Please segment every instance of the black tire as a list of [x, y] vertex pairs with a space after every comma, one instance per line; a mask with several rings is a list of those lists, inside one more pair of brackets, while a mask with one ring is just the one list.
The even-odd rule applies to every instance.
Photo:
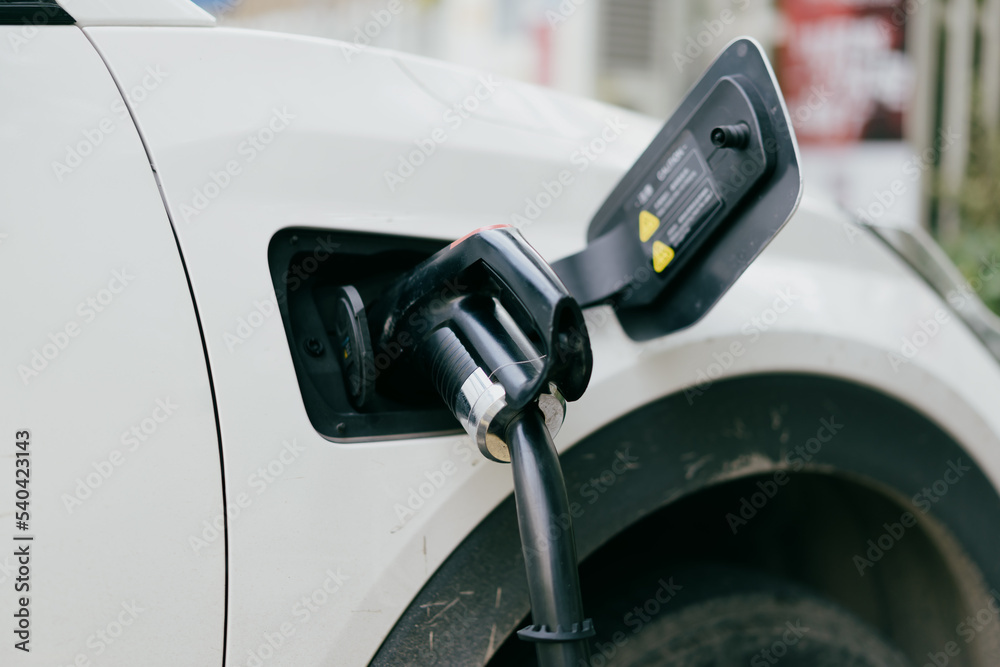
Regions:
[[595, 620], [599, 633], [592, 645], [591, 667], [748, 667], [913, 667], [911, 663], [874, 629], [846, 610], [793, 583], [752, 570], [723, 566], [702, 566], [677, 570], [669, 577], [659, 577], [652, 588], [648, 577], [594, 602]]

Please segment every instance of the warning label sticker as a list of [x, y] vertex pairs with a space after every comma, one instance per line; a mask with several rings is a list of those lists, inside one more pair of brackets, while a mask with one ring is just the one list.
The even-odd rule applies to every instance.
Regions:
[[640, 185], [635, 196], [627, 205], [632, 216], [637, 216], [644, 212], [650, 213], [661, 221], [655, 233], [640, 240], [647, 241], [651, 238], [677, 249], [680, 244], [721, 206], [722, 202], [718, 195], [714, 180], [694, 138], [689, 131], [685, 131], [674, 145], [665, 154], [660, 165], [647, 181]]

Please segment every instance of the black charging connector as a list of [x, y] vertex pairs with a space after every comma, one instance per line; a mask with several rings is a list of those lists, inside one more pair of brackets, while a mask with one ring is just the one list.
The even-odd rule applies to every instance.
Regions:
[[[523, 640], [535, 642], [540, 665], [547, 667], [574, 667], [589, 658], [587, 638], [594, 634], [592, 622], [584, 616], [572, 526], [555, 525], [554, 517], [569, 517], [565, 484], [552, 438], [563, 422], [566, 401], [580, 398], [589, 380], [593, 362], [582, 310], [550, 268], [513, 227], [483, 228], [443, 249], [383, 290], [371, 304], [364, 304], [354, 287], [342, 286], [337, 295], [336, 337], [341, 346], [336, 352], [354, 405], [362, 411], [369, 395], [388, 383], [398, 397], [415, 378], [429, 381], [487, 458], [512, 464], [514, 491], [534, 623], [518, 633]], [[405, 349], [388, 367], [375, 369], [373, 349]]]

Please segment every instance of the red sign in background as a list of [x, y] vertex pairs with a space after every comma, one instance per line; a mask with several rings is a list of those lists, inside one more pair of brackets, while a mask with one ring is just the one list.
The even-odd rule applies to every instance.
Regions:
[[871, 139], [902, 139], [903, 118], [912, 90], [912, 71], [904, 49], [906, 15], [904, 0], [780, 0], [786, 22], [785, 38], [778, 51], [778, 75], [799, 141], [806, 144], [842, 144]]

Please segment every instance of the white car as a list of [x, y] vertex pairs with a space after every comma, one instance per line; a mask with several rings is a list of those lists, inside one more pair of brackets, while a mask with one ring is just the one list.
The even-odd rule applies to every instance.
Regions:
[[[0, 612], [4, 666], [521, 665], [532, 661], [532, 647], [516, 638], [530, 611], [508, 466], [486, 460], [434, 401], [363, 420], [328, 395], [332, 353], [321, 313], [326, 286], [362, 275], [401, 272], [439, 247], [480, 227], [514, 222], [543, 257], [552, 262], [584, 248], [587, 221], [660, 128], [660, 120], [413, 56], [321, 40], [214, 27], [210, 16], [183, 0], [0, 0], [0, 356]], [[1000, 665], [1000, 371], [996, 327], [970, 287], [922, 234], [861, 227], [831, 205], [807, 195], [786, 227], [707, 316], [688, 330], [640, 343], [627, 336], [609, 306], [585, 310], [595, 365], [588, 390], [568, 411], [558, 439], [579, 551], [584, 604], [596, 627], [590, 665], [808, 665]], [[980, 279], [996, 280], [996, 258], [986, 258]]]

